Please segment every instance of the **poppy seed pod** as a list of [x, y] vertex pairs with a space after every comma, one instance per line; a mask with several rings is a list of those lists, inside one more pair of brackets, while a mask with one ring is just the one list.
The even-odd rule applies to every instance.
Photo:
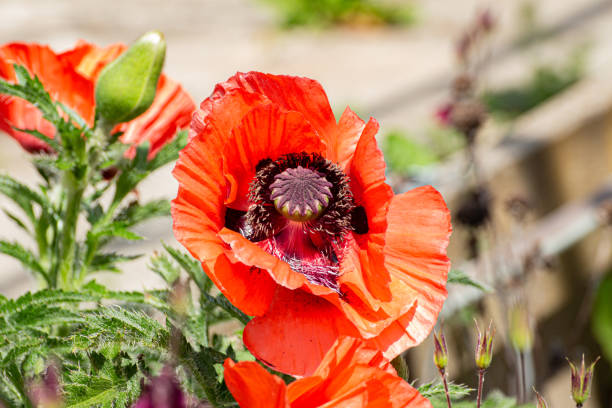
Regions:
[[166, 49], [166, 43], [162, 34], [157, 31], [152, 31], [143, 35], [124, 53], [114, 61], [106, 66], [100, 75], [96, 85], [95, 96], [98, 114], [108, 123], [115, 124], [130, 121], [145, 112], [153, 102], [164, 62]]

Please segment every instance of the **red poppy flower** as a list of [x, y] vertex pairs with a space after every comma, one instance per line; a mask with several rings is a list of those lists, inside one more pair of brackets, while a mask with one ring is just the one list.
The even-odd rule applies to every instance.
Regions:
[[[76, 111], [89, 125], [93, 125], [95, 110], [94, 90], [97, 77], [104, 66], [115, 59], [126, 49], [125, 45], [115, 44], [102, 48], [95, 45], [80, 41], [74, 49], [58, 54], [46, 46], [36, 44], [12, 43], [0, 47], [0, 77], [10, 81], [16, 81], [13, 64], [25, 66], [31, 74], [36, 75], [54, 100], [62, 103]], [[165, 143], [172, 139], [178, 129], [188, 124], [195, 105], [190, 97], [179, 84], [162, 74], [158, 84], [156, 97], [151, 107], [143, 114], [134, 120], [117, 126], [113, 131], [122, 131], [121, 141], [126, 144], [137, 145], [145, 141], [151, 144], [150, 157], [154, 156]], [[50, 137], [54, 136], [55, 130], [52, 125], [43, 119], [39, 111], [31, 104], [21, 99], [0, 94], [0, 129], [12, 136], [29, 152], [50, 151], [50, 147], [32, 135], [14, 129], [35, 129]], [[134, 151], [133, 146], [127, 154], [132, 155]]]
[[385, 181], [385, 165], [375, 137], [379, 124], [372, 118], [367, 124], [347, 108], [337, 123], [323, 89], [317, 82], [309, 79], [252, 72], [237, 75], [216, 87], [212, 95], [202, 103], [192, 120], [189, 143], [181, 153], [173, 173], [180, 186], [172, 207], [175, 236], [202, 264], [205, 271], [229, 300], [246, 313], [255, 317], [246, 326], [243, 338], [245, 344], [256, 357], [277, 370], [296, 375], [308, 375], [314, 371], [327, 351], [341, 334], [364, 338], [382, 350], [389, 359], [423, 340], [433, 327], [447, 293], [445, 286], [449, 263], [446, 252], [450, 231], [450, 214], [440, 194], [431, 187], [423, 187], [395, 196]]
[[382, 355], [380, 351], [367, 346], [362, 340], [344, 337], [334, 344], [312, 376], [300, 379], [286, 386], [282, 379], [269, 373], [256, 362], [246, 362], [234, 363], [230, 358], [224, 362], [224, 377], [228, 388], [241, 407], [258, 408], [312, 408], [316, 407], [335, 408], [369, 408], [380, 407], [391, 408], [410, 407], [431, 408], [431, 404], [404, 380], [397, 376], [396, 371]]

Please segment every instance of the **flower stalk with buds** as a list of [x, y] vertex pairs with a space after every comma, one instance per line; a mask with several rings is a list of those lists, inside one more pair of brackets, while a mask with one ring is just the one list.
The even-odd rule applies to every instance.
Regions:
[[571, 372], [571, 388], [572, 396], [577, 408], [582, 407], [585, 401], [589, 398], [593, 376], [594, 367], [600, 357], [597, 357], [593, 363], [587, 368], [585, 366], [584, 354], [583, 353], [580, 370], [570, 360], [566, 358], [570, 366]]
[[479, 379], [478, 384], [477, 408], [481, 408], [482, 392], [483, 390], [484, 376], [486, 369], [490, 366], [492, 359], [492, 348], [493, 338], [495, 334], [495, 331], [492, 325], [491, 321], [488, 328], [482, 333], [477, 323], [476, 326], [478, 333], [478, 340], [475, 355], [475, 361], [478, 368], [479, 369], [478, 374]]
[[438, 369], [443, 383], [446, 397], [447, 401], [448, 408], [451, 408], [451, 403], [446, 375], [446, 369], [448, 362], [448, 353], [444, 333], [441, 331], [438, 333], [434, 331], [433, 335], [434, 339], [434, 363]]

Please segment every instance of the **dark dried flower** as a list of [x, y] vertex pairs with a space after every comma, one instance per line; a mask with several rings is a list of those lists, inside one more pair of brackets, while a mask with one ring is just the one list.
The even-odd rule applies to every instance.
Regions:
[[478, 187], [466, 193], [468, 194], [463, 199], [456, 214], [456, 218], [459, 223], [465, 226], [476, 228], [483, 226], [490, 218], [491, 213], [490, 209], [492, 201], [489, 191], [484, 187]]
[[451, 122], [452, 126], [465, 135], [469, 144], [473, 144], [476, 132], [484, 122], [486, 118], [486, 108], [481, 102], [476, 99], [467, 99], [458, 101], [454, 105], [451, 114]]

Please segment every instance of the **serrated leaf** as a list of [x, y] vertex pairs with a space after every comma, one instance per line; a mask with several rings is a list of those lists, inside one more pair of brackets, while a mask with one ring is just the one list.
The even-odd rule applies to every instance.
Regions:
[[167, 256], [163, 254], [158, 254], [150, 258], [150, 264], [149, 266], [151, 270], [161, 276], [168, 285], [172, 286], [176, 280], [180, 277], [180, 272], [177, 267], [173, 264]]
[[11, 243], [4, 241], [0, 241], [0, 253], [2, 253], [20, 261], [23, 266], [29, 270], [39, 275], [45, 279], [48, 280], [47, 274], [43, 267], [38, 263], [37, 258], [32, 252], [26, 249], [18, 243]]
[[98, 238], [107, 237], [114, 237], [123, 238], [129, 240], [140, 240], [144, 238], [141, 236], [127, 229], [126, 225], [121, 222], [114, 222], [104, 226], [90, 233]]
[[200, 263], [188, 254], [185, 254], [176, 249], [171, 247], [164, 243], [163, 247], [170, 255], [194, 281], [202, 293], [207, 293], [213, 288], [213, 283], [204, 272]]
[[[429, 382], [418, 387], [419, 393], [426, 398], [436, 397], [440, 396], [445, 398], [445, 390], [443, 384], [440, 382]], [[457, 384], [450, 382], [448, 384], [449, 391], [449, 395], [454, 399], [459, 399], [467, 396], [475, 390], [463, 384]]]
[[105, 271], [120, 272], [116, 265], [117, 263], [130, 261], [138, 258], [142, 255], [126, 255], [118, 254], [114, 252], [109, 253], [99, 253], [94, 256], [90, 265], [90, 269], [93, 271]]

